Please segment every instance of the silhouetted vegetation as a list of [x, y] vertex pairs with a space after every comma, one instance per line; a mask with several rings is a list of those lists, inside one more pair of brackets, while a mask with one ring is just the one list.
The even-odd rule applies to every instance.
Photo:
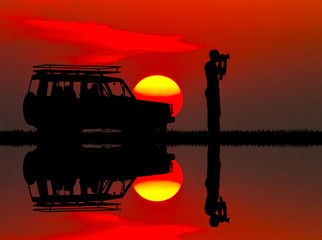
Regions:
[[39, 140], [37, 131], [32, 131], [14, 130], [10, 130], [8, 131], [0, 131], [0, 145], [11, 145], [19, 147], [19, 146], [28, 145], [32, 145], [37, 144]]
[[[107, 143], [116, 144], [137, 141], [146, 141], [158, 143], [164, 143], [168, 145], [207, 145], [213, 142], [220, 143], [220, 145], [237, 146], [313, 146], [322, 145], [322, 131], [304, 130], [282, 130], [238, 131], [222, 131], [219, 136], [212, 136], [206, 131], [172, 131], [174, 130], [163, 133], [127, 133], [103, 131], [88, 131], [82, 132], [76, 139], [68, 138], [64, 135], [55, 135], [54, 141], [75, 141], [85, 144], [102, 144]], [[33, 131], [12, 130], [10, 131], [0, 131], [0, 145], [12, 145], [17, 146], [38, 144], [41, 141], [37, 132]]]

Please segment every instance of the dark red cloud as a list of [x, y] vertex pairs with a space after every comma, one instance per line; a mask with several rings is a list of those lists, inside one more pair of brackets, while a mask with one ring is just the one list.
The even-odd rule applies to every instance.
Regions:
[[100, 24], [93, 22], [71, 22], [42, 19], [35, 19], [16, 17], [10, 17], [14, 24], [14, 28], [16, 28], [20, 34], [20, 37], [42, 39], [52, 42], [68, 44], [79, 49], [81, 53], [77, 56], [73, 56], [71, 60], [74, 62], [94, 63], [113, 62], [131, 56], [142, 53], [151, 52], [187, 52], [199, 49], [199, 46], [182, 42], [181, 40], [182, 36], [178, 35], [172, 36], [166, 36], [151, 34], [131, 32], [127, 31], [114, 29], [106, 24]]

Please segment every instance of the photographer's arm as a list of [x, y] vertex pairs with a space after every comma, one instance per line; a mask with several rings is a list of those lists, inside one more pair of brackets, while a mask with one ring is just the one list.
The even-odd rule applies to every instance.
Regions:
[[225, 75], [226, 75], [227, 67], [227, 60], [226, 58], [223, 62], [222, 72], [223, 70], [222, 74]]
[[226, 73], [227, 65], [227, 59], [226, 59], [222, 61], [220, 61], [218, 62], [218, 66], [220, 71], [219, 76], [219, 77], [221, 81], [223, 77]]

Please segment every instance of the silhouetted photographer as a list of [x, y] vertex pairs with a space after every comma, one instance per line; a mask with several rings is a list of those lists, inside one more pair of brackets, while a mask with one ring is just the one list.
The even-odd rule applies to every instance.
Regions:
[[220, 171], [221, 167], [220, 154], [220, 145], [211, 143], [208, 147], [207, 164], [207, 176], [205, 184], [207, 191], [207, 197], [205, 203], [204, 209], [206, 214], [210, 216], [209, 225], [213, 227], [217, 227], [221, 222], [229, 222], [229, 218], [227, 216], [227, 208], [226, 203], [219, 194], [220, 180]]
[[209, 212], [209, 214], [207, 213], [210, 217], [209, 221], [209, 225], [212, 227], [216, 227], [219, 226], [219, 223], [224, 222], [228, 222], [229, 224], [230, 218], [227, 217], [227, 208], [226, 203], [227, 202], [223, 201], [222, 197], [220, 197], [218, 202], [217, 203], [217, 208], [215, 212]]
[[216, 50], [211, 50], [209, 53], [210, 61], [207, 62], [204, 67], [207, 80], [207, 88], [205, 94], [207, 99], [208, 121], [208, 131], [212, 133], [220, 133], [220, 119], [221, 111], [220, 104], [219, 83], [219, 79], [221, 80], [226, 73], [227, 67], [227, 61], [229, 58], [229, 54], [225, 55], [221, 54]]

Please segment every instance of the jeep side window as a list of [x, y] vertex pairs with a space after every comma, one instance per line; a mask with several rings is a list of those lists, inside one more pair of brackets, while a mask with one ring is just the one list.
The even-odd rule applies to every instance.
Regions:
[[54, 97], [62, 96], [63, 90], [61, 86], [59, 86], [59, 82], [55, 81], [53, 81], [51, 93], [51, 96]]
[[53, 82], [48, 82], [47, 92], [47, 96], [51, 96], [52, 92], [53, 84]]
[[63, 90], [62, 86], [55, 86], [54, 88], [53, 86], [52, 95], [54, 97], [62, 97], [63, 95]]
[[37, 96], [46, 96], [47, 94], [48, 81], [42, 80], [40, 80], [39, 83], [37, 92]]
[[112, 96], [118, 96], [127, 97], [131, 97], [131, 96], [123, 84], [120, 82], [114, 81], [116, 82], [113, 82], [105, 83], [107, 89], [110, 89]]
[[73, 89], [73, 85], [66, 85], [64, 88], [64, 93], [66, 97], [72, 98], [76, 98], [76, 94], [74, 90]]
[[35, 80], [31, 80], [30, 83], [29, 88], [29, 92], [31, 92], [35, 94], [36, 94], [38, 89], [39, 83], [39, 79], [33, 79]]
[[98, 87], [96, 83], [93, 83], [88, 91], [89, 91], [89, 96], [97, 97], [99, 96], [99, 92]]
[[109, 89], [106, 83], [105, 83], [101, 85], [102, 93], [103, 96], [110, 97], [112, 94], [111, 89], [110, 91], [110, 87]]
[[55, 90], [55, 89], [57, 85], [57, 81], [54, 81], [52, 84], [51, 92], [50, 96], [53, 96], [55, 93], [54, 94]]
[[110, 89], [111, 89], [113, 96], [123, 96], [123, 93], [119, 82], [110, 82], [107, 84]]
[[76, 95], [77, 99], [78, 98], [80, 97], [81, 87], [81, 83], [79, 82], [74, 82], [73, 86], [74, 84], [74, 91]]
[[86, 81], [82, 81], [81, 83], [80, 92], [80, 97], [82, 98], [87, 96], [87, 82]]
[[121, 84], [123, 95], [123, 96], [127, 97], [131, 97], [131, 95], [128, 90], [125, 86], [124, 84]]
[[86, 83], [82, 83], [81, 86], [81, 97], [96, 97], [100, 96], [100, 95], [97, 83], [90, 83], [89, 82], [88, 87]]

